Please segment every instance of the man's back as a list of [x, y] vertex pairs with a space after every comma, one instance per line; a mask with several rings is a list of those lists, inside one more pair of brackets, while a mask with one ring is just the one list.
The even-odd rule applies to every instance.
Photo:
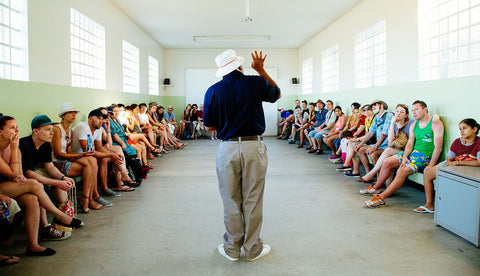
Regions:
[[234, 137], [242, 136], [261, 135], [265, 129], [265, 122], [262, 104], [262, 101], [275, 102], [278, 98], [280, 93], [280, 89], [268, 83], [263, 77], [257, 76], [246, 76], [242, 73], [238, 71], [233, 71], [208, 89], [205, 96], [204, 111], [204, 119], [205, 125], [214, 125], [218, 132], [217, 137], [220, 139], [228, 139]]

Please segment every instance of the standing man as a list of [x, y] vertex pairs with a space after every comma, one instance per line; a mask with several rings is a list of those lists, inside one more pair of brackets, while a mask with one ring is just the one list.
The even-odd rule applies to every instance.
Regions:
[[263, 244], [260, 235], [263, 217], [262, 213], [264, 185], [268, 160], [266, 148], [261, 137], [265, 130], [265, 120], [262, 105], [262, 101], [275, 102], [281, 97], [280, 89], [264, 69], [265, 56], [255, 50], [251, 55], [253, 60], [252, 67], [261, 76], [244, 76], [242, 66], [244, 58], [236, 55], [235, 51], [230, 49], [217, 56], [215, 60], [218, 68], [216, 76], [224, 78], [210, 87], [205, 94], [204, 107], [204, 124], [209, 131], [217, 130], [217, 137], [222, 140], [217, 151], [216, 160], [217, 176], [219, 183], [219, 188], [224, 207], [224, 222], [226, 229], [224, 236], [224, 242], [217, 247], [220, 254], [231, 261], [239, 261], [241, 249], [243, 245], [247, 261], [254, 261], [270, 253], [270, 246]]

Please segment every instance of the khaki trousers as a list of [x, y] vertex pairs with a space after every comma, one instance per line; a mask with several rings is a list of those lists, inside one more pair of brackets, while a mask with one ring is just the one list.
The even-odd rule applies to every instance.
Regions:
[[224, 247], [226, 252], [230, 257], [239, 258], [241, 249], [243, 245], [247, 259], [251, 259], [259, 255], [263, 248], [263, 243], [260, 236], [263, 218], [263, 198], [265, 179], [268, 160], [266, 147], [262, 141], [222, 141], [217, 151], [216, 158], [217, 178], [218, 178], [220, 194], [222, 198], [224, 207], [224, 222], [226, 230], [224, 237]]

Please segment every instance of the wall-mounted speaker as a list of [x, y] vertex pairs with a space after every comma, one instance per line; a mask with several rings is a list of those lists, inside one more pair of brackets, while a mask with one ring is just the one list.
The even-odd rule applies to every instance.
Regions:
[[297, 78], [292, 78], [291, 81], [292, 84], [298, 84], [299, 83], [299, 79]]
[[170, 85], [171, 83], [169, 78], [164, 78], [163, 83], [163, 85]]

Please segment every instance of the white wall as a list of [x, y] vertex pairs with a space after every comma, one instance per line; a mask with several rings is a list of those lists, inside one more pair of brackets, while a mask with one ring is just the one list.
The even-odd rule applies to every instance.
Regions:
[[[217, 55], [227, 49], [165, 49], [165, 77], [170, 78], [172, 85], [165, 88], [163, 92], [161, 90], [161, 95], [184, 96], [186, 92], [186, 79], [185, 77], [187, 68], [217, 68], [214, 60]], [[299, 77], [297, 51], [297, 49], [261, 49], [267, 54], [267, 58], [265, 62], [265, 67], [276, 68], [278, 73], [278, 79], [275, 80], [281, 88], [283, 94], [297, 94], [299, 86], [291, 84], [291, 78], [295, 77]], [[246, 60], [244, 64], [244, 68], [249, 68], [251, 63], [251, 59], [250, 55], [251, 49], [234, 49], [238, 55], [243, 56]]]
[[384, 19], [386, 20], [387, 45], [387, 85], [414, 81], [418, 81], [418, 55], [417, 42], [418, 38], [417, 25], [417, 0], [363, 0], [357, 5], [322, 31], [304, 43], [299, 49], [299, 69], [301, 73], [301, 62], [312, 56], [314, 60], [314, 75], [313, 90], [315, 94], [321, 92], [321, 56], [323, 51], [335, 44], [339, 44], [339, 90], [347, 90], [355, 88], [354, 63], [354, 47], [355, 35], [366, 28]]
[[29, 67], [30, 81], [64, 85], [71, 85], [70, 48], [70, 8], [74, 8], [104, 27], [106, 31], [106, 89], [121, 91], [123, 87], [122, 82], [122, 39], [126, 40], [140, 49], [140, 93], [148, 93], [148, 54], [159, 60], [159, 78], [163, 77], [163, 48], [119, 9], [107, 0], [84, 0], [80, 1], [70, 0], [28, 0], [29, 48]]

